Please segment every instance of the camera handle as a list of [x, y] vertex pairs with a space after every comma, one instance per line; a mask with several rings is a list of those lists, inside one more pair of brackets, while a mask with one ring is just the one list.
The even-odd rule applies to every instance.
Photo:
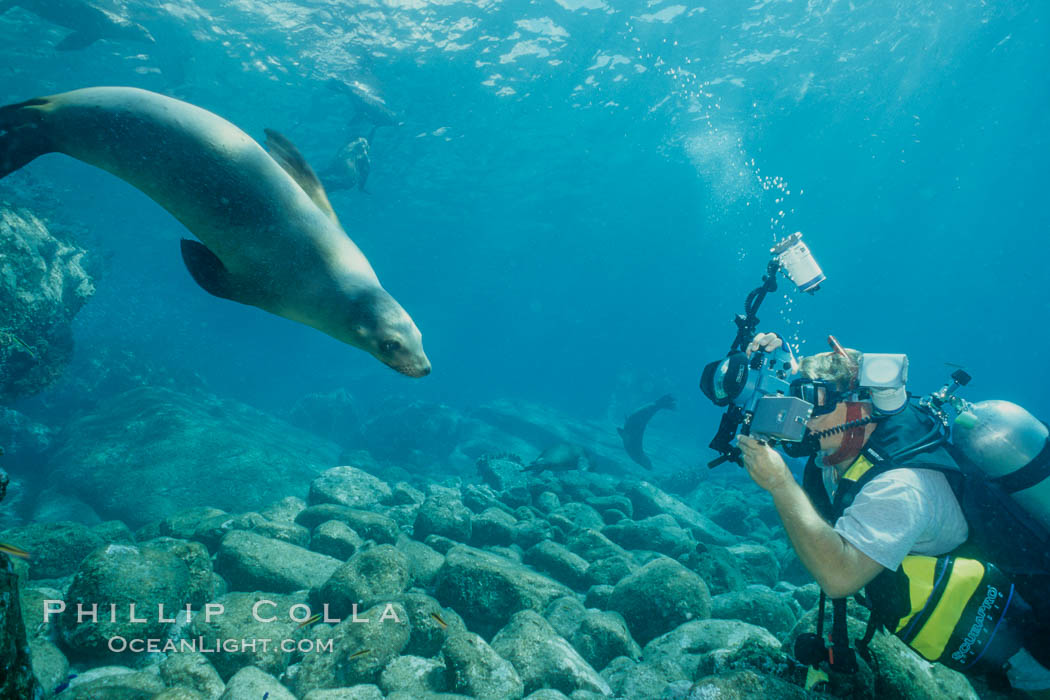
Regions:
[[768, 264], [766, 273], [762, 278], [763, 284], [751, 291], [745, 301], [745, 314], [736, 314], [734, 321], [738, 329], [737, 334], [727, 355], [743, 351], [755, 336], [760, 320], [757, 315], [758, 310], [767, 295], [777, 289], [777, 274], [780, 269], [781, 265], [777, 258], [773, 258]]

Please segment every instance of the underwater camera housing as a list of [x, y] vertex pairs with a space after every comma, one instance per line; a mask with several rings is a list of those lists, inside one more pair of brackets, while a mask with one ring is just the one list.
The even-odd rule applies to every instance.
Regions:
[[744, 313], [734, 316], [737, 333], [725, 359], [708, 364], [704, 369], [700, 384], [703, 392], [715, 405], [727, 407], [715, 436], [709, 446], [722, 455], [709, 463], [712, 468], [726, 461], [739, 462], [740, 450], [731, 444], [738, 432], [784, 441], [801, 441], [805, 431], [805, 424], [813, 412], [813, 405], [797, 397], [790, 396], [789, 368], [783, 367], [793, 359], [787, 348], [773, 353], [757, 352], [749, 360], [743, 351], [755, 335], [759, 321], [757, 311], [767, 295], [777, 289], [777, 274], [782, 271], [795, 285], [799, 291], [811, 293], [817, 291], [826, 278], [809, 249], [802, 241], [802, 232], [795, 232], [777, 243], [770, 251], [771, 257], [761, 284], [746, 296]]
[[739, 432], [774, 441], [799, 442], [804, 437], [806, 426], [814, 410], [813, 404], [789, 394], [791, 387], [790, 376], [795, 365], [794, 357], [785, 345], [771, 352], [757, 351], [749, 358], [742, 352], [733, 353], [722, 360], [709, 363], [703, 370], [700, 385], [701, 390], [715, 405], [728, 407], [711, 446], [723, 455], [709, 466], [716, 466], [726, 460], [735, 459], [737, 449], [730, 444]]

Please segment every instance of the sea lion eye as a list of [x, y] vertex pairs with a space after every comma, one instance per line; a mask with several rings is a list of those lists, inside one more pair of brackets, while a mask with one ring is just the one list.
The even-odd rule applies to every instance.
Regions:
[[397, 341], [384, 341], [380, 346], [381, 351], [385, 353], [389, 353], [394, 352], [401, 349], [401, 344]]

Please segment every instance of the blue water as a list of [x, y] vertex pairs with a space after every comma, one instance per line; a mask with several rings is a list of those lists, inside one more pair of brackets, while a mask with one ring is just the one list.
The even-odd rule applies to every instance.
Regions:
[[580, 416], [616, 418], [630, 407], [671, 391], [680, 397], [680, 411], [665, 422], [697, 446], [698, 461], [718, 417], [695, 388], [702, 365], [726, 352], [745, 293], [759, 283], [774, 239], [800, 229], [829, 278], [816, 296], [799, 296], [783, 284], [762, 310], [763, 327], [804, 340], [803, 352], [824, 350], [827, 333], [860, 350], [908, 353], [914, 392], [936, 389], [958, 363], [975, 375], [969, 398], [1008, 398], [1050, 417], [1049, 290], [1045, 270], [1050, 215], [1045, 207], [1050, 4], [1035, 2], [994, 3], [793, 1], [689, 5], [595, 0], [447, 2], [172, 2], [133, 0], [119, 5], [158, 37], [157, 46], [100, 42], [80, 52], [59, 53], [52, 46], [68, 32], [17, 8], [0, 17], [0, 101], [7, 103], [90, 85], [132, 85], [170, 94], [219, 113], [259, 139], [267, 126], [285, 132], [318, 168], [367, 126], [353, 125], [350, 101], [322, 86], [331, 75], [368, 84], [401, 114], [402, 126], [377, 130], [367, 194], [341, 190], [330, 197], [347, 230], [422, 331], [434, 374], [420, 381], [400, 377], [364, 353], [289, 321], [206, 295], [182, 268], [177, 239], [187, 234], [171, 216], [131, 186], [66, 156], [49, 155], [13, 176], [54, 198], [49, 216], [75, 229], [103, 266], [97, 293], [75, 322], [79, 353], [122, 347], [184, 376], [197, 374], [214, 392], [278, 411], [306, 393], [344, 386], [366, 403], [394, 393], [467, 407], [505, 396], [543, 402]]

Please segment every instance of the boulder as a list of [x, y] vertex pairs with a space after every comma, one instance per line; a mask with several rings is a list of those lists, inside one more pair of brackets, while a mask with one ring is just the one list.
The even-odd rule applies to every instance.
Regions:
[[429, 494], [419, 509], [415, 522], [413, 535], [416, 540], [423, 540], [429, 535], [434, 534], [462, 542], [470, 541], [472, 529], [472, 513], [462, 502], [457, 491], [436, 486], [432, 486]]
[[666, 513], [673, 517], [681, 527], [691, 532], [694, 538], [705, 544], [728, 546], [736, 542], [737, 538], [707, 517], [701, 514], [683, 502], [663, 491], [653, 484], [643, 481], [631, 485], [626, 494], [633, 504], [635, 518], [644, 518]]
[[206, 700], [218, 700], [225, 690], [225, 686], [219, 674], [204, 654], [192, 651], [188, 651], [169, 654], [160, 664], [161, 677], [168, 686], [180, 686], [194, 690]]
[[0, 698], [41, 698], [44, 692], [34, 674], [19, 598], [18, 580], [10, 560], [6, 555], [0, 554], [0, 672]]
[[364, 541], [356, 532], [343, 522], [335, 520], [331, 520], [320, 524], [314, 529], [310, 539], [310, 550], [329, 556], [342, 561], [346, 561], [363, 546]]
[[333, 627], [318, 625], [311, 628], [317, 642], [331, 643], [332, 652], [305, 654], [292, 681], [296, 695], [301, 696], [315, 690], [352, 686], [358, 684], [373, 684], [379, 681], [381, 670], [402, 652], [411, 637], [406, 609], [399, 603], [387, 603], [378, 605], [361, 613], [356, 618], [347, 618]]
[[527, 609], [542, 611], [555, 599], [572, 594], [571, 589], [508, 559], [463, 545], [457, 545], [448, 551], [444, 564], [438, 574], [436, 588], [436, 597], [442, 604], [452, 608], [463, 615], [469, 626], [485, 634], [494, 632], [504, 625], [516, 611]]
[[492, 648], [501, 656], [511, 662], [521, 678], [527, 693], [543, 688], [557, 689], [567, 694], [582, 690], [611, 696], [611, 689], [604, 679], [581, 657], [565, 639], [559, 636], [545, 619], [532, 610], [524, 610], [515, 614], [507, 625], [493, 639]]
[[[59, 617], [62, 636], [68, 647], [83, 656], [105, 656], [114, 651], [107, 646], [110, 638], [122, 637], [126, 639], [163, 639], [171, 625], [163, 619], [172, 619], [193, 597], [191, 573], [185, 562], [173, 553], [162, 548], [111, 544], [95, 550], [83, 560], [64, 599], [67, 607]], [[115, 621], [103, 612], [94, 620], [78, 621], [78, 608], [90, 610], [95, 606], [102, 612], [112, 605], [116, 605]], [[135, 618], [145, 622], [132, 621], [132, 606]], [[163, 606], [164, 615], [162, 620], [159, 606]]]
[[634, 639], [642, 645], [685, 622], [710, 617], [711, 599], [706, 585], [701, 578], [674, 560], [661, 557], [649, 563], [617, 584], [610, 598], [609, 608], [623, 615]]
[[388, 663], [380, 675], [379, 686], [385, 693], [390, 694], [398, 691], [412, 694], [413, 697], [420, 697], [430, 693], [443, 692], [446, 686], [445, 667], [442, 662], [432, 659], [406, 655], [397, 657]]
[[[302, 634], [299, 624], [292, 619], [292, 612], [299, 613], [307, 603], [306, 596], [284, 595], [256, 591], [227, 593], [213, 601], [210, 616], [207, 610], [194, 614], [190, 628], [194, 638], [199, 637], [204, 648], [214, 649], [225, 640], [292, 639]], [[282, 650], [275, 642], [264, 646], [260, 643], [254, 646], [238, 644], [236, 649], [207, 655], [221, 678], [228, 679], [244, 667], [255, 667], [274, 676], [280, 676], [291, 661], [291, 654]]]
[[361, 608], [369, 607], [380, 600], [399, 596], [408, 586], [410, 579], [409, 563], [406, 556], [392, 545], [379, 545], [358, 553], [336, 569], [320, 589], [319, 601], [329, 604], [334, 615], [344, 616], [350, 614], [355, 604]]
[[261, 590], [284, 593], [305, 589], [318, 588], [326, 582], [341, 563], [336, 559], [290, 544], [245, 531], [236, 530], [228, 533], [223, 539], [216, 558], [216, 569], [229, 583], [231, 589], [244, 591]]
[[251, 666], [247, 666], [236, 673], [228, 682], [220, 700], [258, 700], [262, 698], [269, 700], [295, 700], [295, 696], [290, 692], [274, 677], [258, 668]]
[[718, 619], [737, 620], [750, 623], [764, 628], [779, 638], [784, 637], [794, 626], [798, 617], [792, 607], [782, 596], [763, 586], [752, 586], [742, 591], [726, 593], [712, 597], [711, 617]]
[[694, 678], [736, 670], [749, 670], [768, 675], [788, 676], [794, 666], [788, 655], [782, 650], [780, 642], [765, 629], [739, 621], [706, 619], [688, 622], [646, 644], [643, 650], [644, 659], [648, 664], [661, 669], [669, 680]]
[[569, 586], [577, 589], [586, 588], [587, 580], [588, 562], [562, 545], [549, 540], [537, 544], [525, 552], [523, 561], [538, 570]]
[[5, 202], [0, 202], [0, 403], [9, 404], [15, 399], [36, 394], [60, 376], [70, 361], [73, 348], [72, 320], [94, 292], [93, 280], [84, 267], [85, 251], [56, 237], [43, 220], [26, 210], [13, 208]]
[[191, 507], [206, 505], [230, 511], [241, 512], [266, 505], [283, 496], [299, 493], [320, 469], [330, 466], [338, 455], [338, 448], [255, 409], [229, 400], [193, 398], [167, 389], [142, 386], [101, 402], [86, 414], [69, 423], [58, 438], [50, 460], [53, 483], [76, 483], [79, 495], [105, 518], [118, 519], [136, 526]]
[[440, 650], [446, 666], [447, 686], [450, 690], [484, 700], [519, 700], [523, 697], [524, 685], [513, 665], [494, 650], [478, 635], [465, 630], [448, 636]]
[[344, 523], [365, 539], [371, 539], [381, 544], [392, 544], [397, 541], [401, 531], [396, 522], [390, 518], [379, 513], [333, 504], [322, 504], [304, 509], [296, 518], [296, 522], [311, 530], [326, 521], [336, 520]]
[[326, 470], [311, 482], [308, 500], [310, 506], [329, 503], [356, 508], [367, 509], [390, 502], [392, 495], [389, 485], [380, 479], [362, 470], [352, 466], [338, 466]]
[[587, 610], [579, 625], [568, 639], [572, 645], [592, 667], [599, 670], [603, 669], [615, 658], [623, 656], [636, 660], [641, 659], [641, 649], [631, 636], [623, 617], [617, 613], [594, 610]]
[[744, 575], [752, 583], [756, 583], [771, 587], [779, 580], [779, 564], [776, 558], [769, 549], [761, 545], [753, 544], [737, 544], [727, 548], [729, 553], [737, 560]]
[[678, 557], [694, 550], [697, 544], [685, 529], [678, 526], [672, 516], [662, 514], [638, 521], [624, 519], [615, 524], [604, 527], [601, 533], [628, 550], [647, 550], [661, 553], [671, 557]]
[[18, 546], [30, 553], [30, 577], [34, 579], [51, 579], [63, 577], [73, 573], [88, 554], [104, 544], [102, 539], [87, 526], [81, 523], [71, 522], [59, 522], [55, 523], [35, 523], [13, 528], [0, 532], [0, 541]]
[[396, 547], [407, 557], [412, 585], [423, 588], [429, 588], [433, 582], [444, 563], [445, 556], [425, 544], [403, 536], [398, 541]]

